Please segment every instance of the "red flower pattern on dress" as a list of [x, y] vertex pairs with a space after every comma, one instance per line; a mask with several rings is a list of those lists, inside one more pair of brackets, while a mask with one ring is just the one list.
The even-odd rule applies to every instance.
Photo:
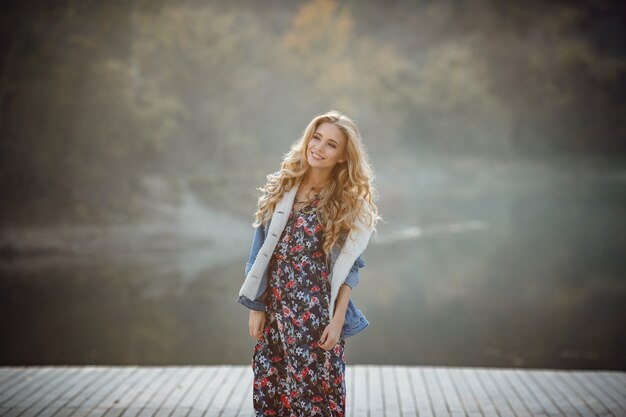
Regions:
[[290, 253], [301, 252], [303, 248], [303, 246], [301, 245], [295, 245], [290, 249]]
[[[266, 308], [265, 337], [257, 342], [253, 351], [252, 366], [254, 372], [253, 399], [256, 416], [310, 416], [343, 417], [345, 405], [345, 360], [343, 352], [345, 341], [341, 340], [329, 352], [321, 348], [319, 340], [329, 321], [330, 284], [323, 244], [323, 228], [318, 219], [316, 210], [309, 211], [304, 209], [292, 211], [286, 224], [269, 264], [268, 281], [269, 289], [265, 302]], [[319, 200], [314, 200], [312, 205], [318, 204]]]
[[325, 381], [327, 380], [322, 380], [322, 385], [324, 392], [328, 392], [329, 390], [329, 386], [327, 382]]
[[285, 408], [291, 408], [289, 398], [287, 395], [283, 394], [281, 396], [281, 402]]

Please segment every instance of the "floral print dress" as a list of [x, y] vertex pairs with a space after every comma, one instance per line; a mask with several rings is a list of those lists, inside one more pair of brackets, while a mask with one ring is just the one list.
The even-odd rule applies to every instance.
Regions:
[[268, 279], [268, 295], [265, 300], [266, 310], [264, 337], [256, 342], [252, 362], [254, 375], [253, 386], [253, 404], [256, 416], [331, 416], [344, 417], [346, 404], [344, 338], [328, 351], [318, 346], [322, 333], [329, 323], [330, 284], [325, 255], [323, 251], [323, 230], [315, 209], [320, 200], [317, 195], [299, 210], [291, 212], [269, 264]]

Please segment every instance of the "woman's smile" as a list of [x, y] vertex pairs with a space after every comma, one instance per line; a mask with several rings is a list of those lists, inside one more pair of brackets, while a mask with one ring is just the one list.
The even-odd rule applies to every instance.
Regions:
[[318, 160], [322, 160], [325, 159], [314, 152], [313, 151], [311, 152], [313, 157]]

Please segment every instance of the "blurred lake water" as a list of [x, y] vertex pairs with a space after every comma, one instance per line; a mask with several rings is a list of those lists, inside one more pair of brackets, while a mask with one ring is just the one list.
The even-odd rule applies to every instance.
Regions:
[[[366, 263], [352, 297], [371, 325], [345, 343], [348, 364], [385, 364], [598, 369], [626, 369], [626, 310], [625, 243], [626, 175], [621, 170], [571, 162], [561, 165], [493, 165], [486, 161], [439, 161], [421, 164], [400, 164], [380, 169], [375, 182], [381, 196], [378, 206], [384, 218], [363, 257]], [[236, 302], [253, 233], [249, 218], [206, 206], [189, 190], [171, 223], [160, 225], [64, 228], [30, 231], [4, 230], [0, 266], [0, 327], [4, 342], [0, 346], [0, 364], [239, 364], [251, 362], [254, 341], [247, 333], [248, 310]]]

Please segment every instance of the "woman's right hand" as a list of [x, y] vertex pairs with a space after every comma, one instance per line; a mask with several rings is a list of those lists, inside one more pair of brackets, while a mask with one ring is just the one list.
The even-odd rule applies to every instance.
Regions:
[[265, 321], [265, 311], [260, 311], [251, 309], [249, 319], [249, 331], [251, 336], [259, 340], [263, 340], [263, 332]]

